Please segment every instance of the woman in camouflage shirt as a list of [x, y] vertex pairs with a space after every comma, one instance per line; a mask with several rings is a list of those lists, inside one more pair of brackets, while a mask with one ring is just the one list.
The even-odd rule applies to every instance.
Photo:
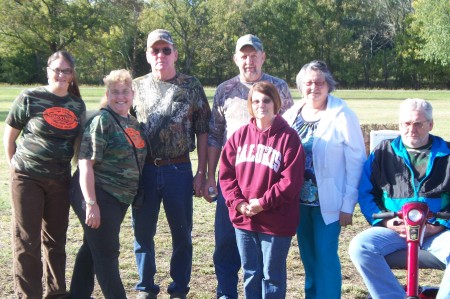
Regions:
[[[69, 190], [71, 171], [70, 162], [74, 153], [74, 143], [81, 130], [81, 120], [85, 112], [85, 105], [81, 98], [76, 80], [74, 60], [70, 54], [60, 50], [49, 57], [47, 67], [48, 85], [24, 90], [15, 100], [6, 120], [4, 135], [4, 146], [11, 173], [11, 195], [13, 238], [13, 272], [15, 292], [18, 298], [43, 298], [42, 278], [44, 274], [45, 293], [44, 298], [60, 298], [66, 296], [65, 269], [66, 259], [65, 248], [69, 214]], [[44, 268], [41, 258], [41, 244], [44, 248], [43, 252]]]
[[82, 224], [84, 232], [83, 244], [79, 250], [76, 260], [71, 285], [71, 297], [78, 299], [90, 298], [94, 288], [94, 270], [105, 298], [126, 299], [126, 294], [120, 277], [118, 260], [120, 247], [119, 238], [120, 227], [129, 206], [132, 202], [138, 188], [140, 172], [144, 163], [147, 150], [139, 124], [135, 118], [127, 113], [133, 102], [132, 78], [127, 70], [117, 70], [111, 72], [104, 80], [106, 87], [107, 110], [102, 110], [87, 123], [82, 139], [78, 157], [79, 173], [74, 176], [71, 196], [72, 206]]

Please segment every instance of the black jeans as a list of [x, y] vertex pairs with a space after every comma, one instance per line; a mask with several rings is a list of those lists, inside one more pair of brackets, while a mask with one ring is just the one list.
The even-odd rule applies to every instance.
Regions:
[[129, 206], [129, 205], [119, 202], [116, 198], [96, 186], [96, 199], [100, 209], [101, 221], [100, 227], [96, 229], [92, 229], [85, 224], [85, 204], [83, 196], [80, 188], [77, 174], [72, 180], [71, 193], [71, 204], [83, 227], [84, 232], [83, 243], [79, 250], [76, 259], [70, 289], [71, 298], [81, 299], [90, 298], [94, 288], [94, 275], [96, 275], [103, 294], [106, 299], [126, 299], [126, 294], [120, 277], [119, 266], [120, 243], [119, 240], [120, 227]]

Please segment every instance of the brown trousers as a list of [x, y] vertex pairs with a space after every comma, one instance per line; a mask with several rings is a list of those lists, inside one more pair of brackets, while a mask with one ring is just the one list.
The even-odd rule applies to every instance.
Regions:
[[[37, 177], [18, 172], [12, 168], [10, 185], [11, 189], [12, 223], [13, 269], [15, 292], [18, 298], [36, 299], [47, 298], [62, 298], [67, 297], [65, 275], [66, 258], [65, 247], [69, 216], [69, 188], [70, 180], [60, 180]], [[45, 288], [45, 294], [43, 297], [43, 284]], [[41, 260], [41, 246], [43, 258]]]

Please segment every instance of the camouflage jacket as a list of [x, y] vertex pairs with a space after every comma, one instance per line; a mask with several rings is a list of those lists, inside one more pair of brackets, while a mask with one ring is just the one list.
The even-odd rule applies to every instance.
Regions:
[[154, 78], [151, 73], [145, 76], [137, 78], [133, 81], [133, 85], [135, 93], [133, 108], [135, 114], [138, 120], [142, 125], [144, 132], [147, 136], [150, 148], [149, 153], [152, 157], [156, 157], [166, 159], [188, 154], [195, 149], [195, 134], [207, 133], [211, 111], [203, 88], [198, 80], [194, 77], [178, 73], [175, 78], [169, 81], [162, 81]]
[[70, 161], [74, 153], [74, 144], [75, 140], [81, 131], [81, 119], [84, 115], [86, 109], [85, 104], [81, 99], [73, 95], [69, 95], [60, 97], [48, 91], [43, 87], [38, 87], [32, 89], [24, 90], [14, 101], [6, 120], [7, 124], [16, 129], [22, 131], [22, 137], [18, 140], [16, 151], [12, 159], [12, 165], [17, 170], [32, 175], [43, 176], [49, 178], [56, 178], [65, 179], [70, 178], [71, 172]]
[[[222, 148], [230, 136], [239, 128], [249, 123], [250, 117], [247, 106], [247, 97], [252, 84], [242, 82], [239, 75], [219, 85], [215, 92], [211, 118], [209, 125], [208, 145], [213, 147]], [[280, 115], [293, 105], [292, 97], [288, 85], [284, 80], [268, 75], [264, 73], [259, 81], [267, 81], [272, 83], [279, 91], [282, 103]]]
[[[138, 188], [139, 176], [139, 170], [137, 166], [132, 144], [110, 113], [106, 111], [100, 111], [98, 115], [94, 116], [87, 124], [82, 137], [78, 159], [95, 160], [94, 167], [95, 184], [121, 202], [131, 204]], [[136, 119], [132, 116], [125, 118], [115, 114], [116, 118], [120, 121], [122, 126], [133, 141], [136, 148], [141, 169], [144, 164], [147, 151], [146, 145], [141, 133], [139, 124]]]

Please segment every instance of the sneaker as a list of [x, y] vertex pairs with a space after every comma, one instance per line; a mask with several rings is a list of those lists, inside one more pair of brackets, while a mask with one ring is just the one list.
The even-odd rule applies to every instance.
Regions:
[[187, 294], [181, 293], [174, 293], [170, 295], [170, 299], [185, 299], [187, 298], [186, 295]]
[[136, 299], [157, 299], [157, 295], [153, 293], [143, 292], [145, 291], [140, 291], [136, 297]]

